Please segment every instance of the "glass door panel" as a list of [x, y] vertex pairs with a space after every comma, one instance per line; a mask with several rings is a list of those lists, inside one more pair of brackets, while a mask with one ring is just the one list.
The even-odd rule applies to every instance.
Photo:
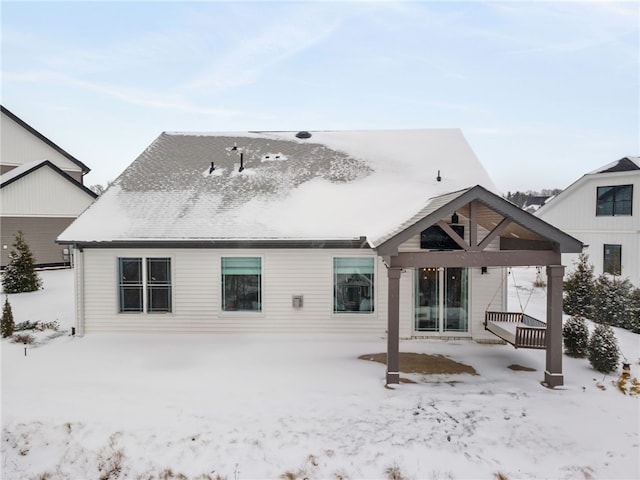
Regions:
[[444, 322], [444, 331], [468, 332], [468, 268], [446, 268], [444, 274], [444, 311], [445, 315]]
[[440, 326], [439, 277], [439, 273], [437, 269], [433, 268], [420, 268], [415, 270], [415, 283], [416, 289], [415, 293], [414, 324], [415, 331], [439, 331]]

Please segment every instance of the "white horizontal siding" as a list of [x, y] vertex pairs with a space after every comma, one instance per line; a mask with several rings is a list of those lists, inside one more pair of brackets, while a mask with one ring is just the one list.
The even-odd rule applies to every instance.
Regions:
[[11, 183], [0, 190], [0, 203], [3, 216], [51, 216], [76, 217], [81, 213], [93, 202], [93, 198], [87, 193], [48, 167], [44, 166]]
[[[85, 331], [90, 332], [111, 331], [216, 332], [294, 332], [327, 333], [331, 332], [384, 334], [386, 327], [386, 268], [377, 260], [375, 275], [375, 311], [371, 314], [336, 314], [332, 313], [333, 297], [333, 256], [373, 256], [369, 250], [266, 250], [258, 252], [249, 250], [163, 250], [85, 249]], [[148, 257], [172, 257], [173, 312], [168, 314], [118, 314], [117, 257]], [[227, 256], [258, 256], [262, 258], [263, 312], [224, 312], [221, 307], [221, 258]], [[292, 295], [303, 295], [303, 308], [295, 309], [292, 304]]]
[[33, 135], [6, 115], [0, 114], [0, 137], [2, 140], [0, 143], [0, 158], [2, 158], [2, 164], [18, 166], [37, 160], [49, 160], [64, 171], [73, 172], [81, 172], [81, 168], [62, 154]]
[[[255, 251], [249, 250], [165, 249], [85, 249], [84, 254], [84, 278], [84, 313], [83, 315], [85, 332], [172, 332], [323, 333], [353, 333], [385, 335], [387, 328], [388, 288], [387, 271], [381, 260], [368, 250], [278, 249]], [[172, 263], [173, 312], [168, 314], [118, 313], [117, 257], [171, 257]], [[333, 257], [372, 256], [376, 258], [375, 281], [375, 305], [373, 314], [333, 314]], [[221, 306], [221, 258], [228, 256], [258, 256], [262, 258], [262, 312], [224, 312]], [[470, 298], [472, 307], [472, 335], [481, 337], [485, 336], [482, 325], [484, 311], [491, 297], [495, 295], [493, 307], [502, 308], [504, 293], [495, 291], [500, 285], [500, 269], [491, 269], [490, 274], [480, 276], [479, 269], [473, 269], [471, 276]], [[406, 338], [413, 336], [414, 281], [413, 270], [407, 270], [402, 274], [400, 282], [400, 336]], [[292, 295], [303, 295], [303, 308], [293, 308]]]

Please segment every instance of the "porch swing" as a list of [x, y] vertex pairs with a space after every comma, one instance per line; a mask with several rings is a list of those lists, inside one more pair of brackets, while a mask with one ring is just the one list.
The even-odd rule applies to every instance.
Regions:
[[542, 349], [546, 349], [546, 323], [524, 313], [533, 292], [533, 287], [523, 307], [518, 290], [516, 280], [511, 268], [509, 268], [508, 273], [513, 279], [521, 312], [506, 312], [490, 311], [489, 309], [498, 292], [501, 291], [504, 283], [504, 276], [499, 286], [487, 307], [484, 324], [485, 329], [501, 339], [517, 348]]

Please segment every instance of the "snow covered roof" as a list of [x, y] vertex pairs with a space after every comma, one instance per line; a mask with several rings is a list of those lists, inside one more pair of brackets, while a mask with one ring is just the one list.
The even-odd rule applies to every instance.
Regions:
[[366, 131], [311, 131], [311, 138], [298, 138], [295, 132], [199, 133], [162, 133], [116, 180], [99, 199], [59, 236], [59, 242], [245, 240], [331, 240], [367, 238], [379, 238], [395, 229], [426, 204], [431, 197], [479, 184], [490, 190], [496, 189], [459, 129], [433, 129], [429, 130]]
[[593, 171], [588, 173], [589, 174], [609, 173], [614, 172], [629, 171], [640, 170], [640, 157], [624, 157], [624, 158], [617, 160], [606, 165]]

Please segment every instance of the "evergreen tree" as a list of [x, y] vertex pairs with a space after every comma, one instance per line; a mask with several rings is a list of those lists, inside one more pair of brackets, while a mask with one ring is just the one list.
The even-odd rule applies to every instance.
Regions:
[[599, 324], [595, 329], [591, 336], [588, 346], [588, 358], [590, 363], [595, 370], [604, 373], [614, 372], [617, 368], [620, 354], [616, 338], [612, 328], [608, 325], [603, 325]]
[[14, 248], [9, 255], [9, 263], [6, 267], [2, 279], [2, 284], [4, 293], [15, 293], [30, 292], [38, 290], [41, 286], [42, 282], [34, 268], [34, 259], [29, 247], [24, 239], [23, 233], [20, 230], [15, 237]]
[[640, 333], [640, 288], [636, 288], [629, 294], [629, 309], [628, 314], [626, 320], [625, 328], [635, 333]]
[[629, 280], [616, 277], [611, 278], [605, 274], [601, 274], [597, 279], [595, 283], [593, 299], [593, 316], [592, 318], [595, 322], [620, 327], [625, 327], [629, 313], [629, 303], [632, 286]]
[[15, 325], [14, 322], [11, 306], [8, 300], [8, 297], [5, 297], [5, 303], [3, 308], [1, 320], [0, 325], [1, 334], [3, 338], [9, 337], [13, 334]]
[[563, 309], [566, 314], [574, 316], [579, 316], [587, 318], [592, 318], [593, 306], [592, 302], [594, 291], [594, 267], [589, 263], [587, 254], [581, 253], [577, 262], [574, 262], [576, 269], [569, 275], [564, 283], [564, 292]]
[[578, 316], [574, 316], [565, 322], [563, 329], [563, 335], [565, 350], [568, 355], [576, 357], [586, 357], [589, 341], [589, 331], [584, 318]]

